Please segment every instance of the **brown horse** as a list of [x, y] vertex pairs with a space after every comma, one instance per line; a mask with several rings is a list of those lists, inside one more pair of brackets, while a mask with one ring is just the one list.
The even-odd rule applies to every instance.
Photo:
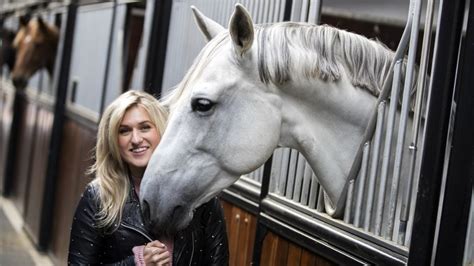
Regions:
[[27, 23], [21, 23], [20, 28], [14, 40], [13, 46], [16, 50], [16, 60], [11, 76], [14, 86], [21, 89], [26, 86], [29, 79], [35, 72], [42, 68], [46, 68], [49, 74], [52, 75], [54, 67], [56, 53], [59, 37], [59, 31], [57, 27], [44, 21], [39, 17], [36, 19], [32, 19]]

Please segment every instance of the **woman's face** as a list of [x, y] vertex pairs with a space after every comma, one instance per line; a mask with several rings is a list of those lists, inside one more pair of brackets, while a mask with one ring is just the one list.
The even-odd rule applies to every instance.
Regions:
[[119, 126], [118, 141], [121, 158], [128, 164], [133, 177], [142, 177], [146, 167], [153, 152], [159, 143], [161, 138], [156, 127], [152, 122], [146, 110], [140, 106], [133, 106], [127, 110]]

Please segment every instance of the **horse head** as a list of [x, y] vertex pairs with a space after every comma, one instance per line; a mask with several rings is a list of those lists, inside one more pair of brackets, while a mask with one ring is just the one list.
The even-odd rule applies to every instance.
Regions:
[[17, 88], [23, 88], [26, 86], [29, 79], [35, 72], [42, 68], [46, 68], [51, 76], [53, 71], [56, 53], [59, 37], [59, 31], [57, 27], [46, 22], [39, 17], [36, 19], [26, 20], [20, 20], [20, 28], [15, 37], [13, 45], [16, 50], [16, 59], [12, 74], [12, 81]]
[[255, 58], [254, 33], [251, 17], [242, 6], [238, 4], [231, 18], [228, 31], [206, 18], [197, 10], [193, 9], [196, 20], [203, 33], [210, 41], [200, 54], [175, 93], [168, 100], [171, 116], [166, 130], [158, 147], [149, 163], [141, 185], [141, 200], [144, 213], [158, 233], [171, 233], [186, 226], [192, 218], [193, 210], [213, 197], [236, 181], [241, 175], [255, 170], [269, 158], [278, 144], [281, 119], [278, 100], [271, 92], [272, 88], [266, 86], [259, 79]]
[[324, 190], [326, 213], [335, 216], [340, 215], [343, 209], [349, 173], [364, 135], [365, 128], [375, 105], [377, 91], [383, 81], [394, 54], [378, 43], [354, 34], [330, 27], [290, 22], [271, 25], [254, 25], [249, 14], [243, 6], [237, 4], [226, 30], [193, 8], [195, 19], [205, 37], [209, 40], [175, 91], [164, 101], [171, 111], [167, 128], [147, 167], [141, 186], [141, 205], [145, 217], [157, 233], [171, 233], [186, 226], [193, 216], [193, 210], [236, 181], [241, 175], [249, 173], [257, 168], [267, 160], [277, 146], [291, 147], [302, 153], [308, 161]]

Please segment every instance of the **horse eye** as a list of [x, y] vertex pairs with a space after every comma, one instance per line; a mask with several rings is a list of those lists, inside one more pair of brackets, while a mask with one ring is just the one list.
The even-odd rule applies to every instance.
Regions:
[[191, 107], [193, 112], [201, 112], [201, 113], [210, 111], [215, 104], [215, 103], [207, 99], [203, 98], [195, 98], [197, 99], [192, 99], [191, 103]]

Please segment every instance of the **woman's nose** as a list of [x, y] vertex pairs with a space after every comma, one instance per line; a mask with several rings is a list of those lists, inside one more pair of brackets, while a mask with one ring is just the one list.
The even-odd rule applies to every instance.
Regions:
[[132, 133], [132, 143], [137, 144], [141, 142], [142, 142], [143, 139], [139, 131], [134, 129]]

